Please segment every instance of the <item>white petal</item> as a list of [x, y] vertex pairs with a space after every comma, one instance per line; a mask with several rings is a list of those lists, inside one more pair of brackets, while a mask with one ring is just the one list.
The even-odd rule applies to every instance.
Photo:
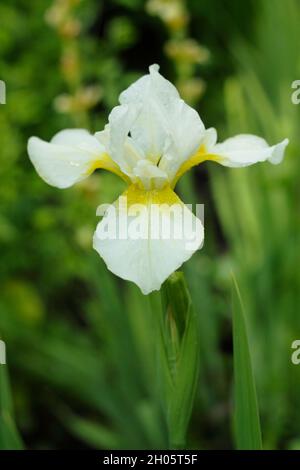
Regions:
[[160, 162], [159, 167], [168, 173], [170, 182], [172, 181], [182, 164], [195, 154], [206, 138], [208, 139], [212, 138], [211, 134], [206, 131], [202, 122], [197, 112], [186, 104], [183, 100], [178, 100], [172, 103], [172, 106], [169, 111], [170, 115], [170, 126], [171, 138], [170, 143], [165, 153]]
[[119, 100], [121, 104], [126, 104], [135, 102], [139, 103], [145, 99], [145, 95], [149, 93], [155, 93], [155, 96], [159, 98], [166, 106], [171, 99], [176, 99], [180, 98], [179, 94], [175, 86], [169, 81], [164, 78], [159, 72], [159, 67], [157, 64], [153, 64], [148, 68], [150, 73], [143, 76], [131, 85], [124, 91], [120, 95]]
[[204, 145], [206, 153], [209, 153], [211, 150], [215, 145], [217, 141], [217, 132], [215, 128], [210, 128], [206, 129], [203, 135], [203, 138], [201, 142], [201, 145]]
[[61, 188], [66, 188], [83, 179], [88, 176], [93, 169], [94, 164], [100, 159], [105, 150], [103, 146], [98, 142], [96, 138], [83, 129], [70, 129], [57, 133], [49, 143], [36, 137], [31, 137], [28, 142], [28, 152], [30, 159], [39, 175], [49, 184]]
[[[135, 104], [141, 107], [137, 117], [130, 129], [131, 135], [133, 139], [145, 153], [146, 157], [156, 163], [162, 155], [166, 155], [166, 161], [172, 160], [176, 160], [178, 168], [185, 159], [195, 152], [201, 141], [204, 126], [197, 112], [190, 107], [181, 99], [175, 87], [167, 80], [159, 74], [158, 67], [154, 65], [150, 67], [150, 73], [140, 79], [132, 85], [120, 95], [120, 102], [123, 104]], [[165, 162], [161, 162], [166, 168]]]
[[[113, 119], [113, 124], [106, 126], [105, 131], [97, 132], [95, 135], [99, 142], [109, 149], [113, 158], [114, 154], [116, 159], [122, 167], [123, 170], [133, 183], [140, 184], [146, 189], [152, 189], [157, 188], [159, 189], [168, 182], [168, 175], [160, 169], [149, 160], [145, 158], [143, 154], [131, 137], [127, 137], [123, 132], [122, 140], [122, 144], [118, 147], [118, 151], [111, 143], [111, 125], [114, 126], [115, 122]], [[117, 126], [113, 132], [120, 136], [120, 126]], [[118, 106], [118, 113], [122, 106]], [[121, 154], [121, 159], [117, 157], [120, 156]]]
[[288, 143], [288, 139], [285, 139], [281, 142], [273, 146], [269, 146], [263, 138], [248, 134], [241, 134], [226, 140], [222, 143], [215, 145], [210, 152], [218, 157], [218, 163], [230, 167], [242, 167], [254, 164], [258, 162], [262, 162], [267, 160], [274, 164], [279, 164], [283, 158], [285, 149]]
[[85, 129], [66, 129], [59, 132], [53, 136], [50, 142], [54, 144], [68, 146], [89, 146], [89, 148], [93, 149], [97, 152], [99, 148], [99, 144], [96, 138], [92, 135]]
[[133, 123], [136, 119], [140, 108], [138, 106], [132, 105], [121, 105], [114, 107], [109, 116], [109, 124], [106, 129], [108, 133], [108, 140], [107, 138], [109, 152], [114, 161], [118, 164], [122, 171], [131, 177], [133, 167], [139, 159], [143, 158], [143, 155], [138, 147], [128, 135]]
[[171, 100], [179, 100], [179, 95], [175, 87], [168, 81], [158, 73], [158, 66], [154, 65], [149, 68], [150, 73], [142, 77], [134, 83], [120, 95], [120, 103], [123, 104], [139, 106], [140, 110], [138, 118], [130, 128], [132, 138], [143, 150], [147, 157], [158, 160], [164, 150], [168, 136], [165, 127], [165, 118], [163, 109], [169, 107]]
[[168, 183], [168, 174], [160, 169], [155, 165], [148, 160], [143, 159], [138, 161], [136, 165], [133, 169], [133, 174], [132, 181], [137, 184], [141, 183], [142, 187], [147, 190], [154, 189], [161, 189], [164, 185]]
[[[160, 201], [172, 202], [174, 211], [173, 216], [169, 209], [158, 206], [153, 209], [153, 203], [148, 203], [151, 199], [150, 192], [139, 191], [135, 189], [133, 195], [128, 194], [128, 201], [136, 200], [137, 203], [141, 204], [142, 210], [140, 214], [130, 214], [121, 197], [115, 204], [118, 208], [117, 212], [110, 209], [98, 225], [94, 237], [94, 247], [106, 263], [108, 269], [121, 278], [131, 281], [138, 285], [144, 294], [148, 294], [152, 291], [159, 290], [162, 284], [167, 278], [172, 273], [191, 257], [194, 252], [202, 246], [204, 235], [204, 230], [200, 220], [193, 215], [189, 210], [170, 189], [162, 190], [160, 199], [157, 190], [154, 197], [159, 197]], [[116, 233], [113, 238], [114, 228], [123, 228], [123, 232]], [[147, 203], [140, 202], [146, 199], [150, 198]], [[134, 210], [134, 206], [130, 204], [130, 211]], [[160, 218], [156, 218], [158, 213]]]
[[[168, 173], [173, 175], [171, 181], [171, 187], [174, 188], [177, 182], [181, 177], [185, 173], [193, 167], [202, 163], [206, 160], [210, 158], [212, 149], [215, 145], [217, 138], [217, 134], [215, 128], [209, 128], [203, 132], [203, 136], [200, 145], [195, 153], [192, 154], [190, 158], [186, 159], [178, 168], [177, 164], [171, 161], [166, 163], [169, 167]], [[162, 165], [159, 166], [162, 167]]]

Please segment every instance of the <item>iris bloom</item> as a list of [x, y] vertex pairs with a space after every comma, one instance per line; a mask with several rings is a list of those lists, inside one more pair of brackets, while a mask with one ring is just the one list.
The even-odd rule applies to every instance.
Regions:
[[[93, 135], [82, 129], [72, 129], [64, 130], [56, 134], [49, 143], [36, 137], [30, 137], [28, 144], [28, 153], [37, 172], [48, 184], [60, 188], [66, 188], [87, 177], [95, 170], [100, 168], [113, 172], [124, 180], [129, 186], [123, 195], [127, 197], [128, 205], [127, 210], [115, 204], [118, 209], [113, 213], [108, 211], [98, 225], [94, 238], [94, 246], [110, 270], [121, 278], [135, 282], [145, 294], [158, 289], [167, 277], [178, 268], [202, 245], [204, 234], [202, 223], [189, 210], [174, 192], [175, 185], [181, 176], [191, 168], [207, 160], [211, 160], [227, 167], [243, 167], [267, 160], [275, 165], [282, 161], [288, 139], [270, 147], [264, 139], [253, 135], [245, 134], [230, 138], [219, 144], [215, 128], [206, 129], [198, 113], [181, 99], [176, 89], [170, 82], [160, 75], [158, 65], [152, 65], [149, 69], [150, 73], [142, 77], [122, 92], [119, 98], [120, 105], [116, 106], [109, 115], [109, 121], [104, 130]], [[108, 222], [120, 224], [126, 219], [134, 219], [134, 215], [128, 215], [128, 207], [137, 202], [147, 209], [143, 220], [151, 228], [152, 217], [150, 209], [153, 204], [163, 207], [174, 205], [182, 209], [183, 214], [190, 214], [198, 234], [197, 243], [192, 249], [187, 247], [187, 241], [192, 238], [191, 226], [184, 226], [184, 236], [167, 240], [160, 236], [153, 238], [149, 235], [146, 239], [134, 239], [127, 237], [120, 239], [109, 239], [101, 236], [101, 231]], [[175, 230], [177, 222], [176, 213], [172, 215], [170, 211], [162, 210], [163, 224], [170, 224], [171, 230]]]

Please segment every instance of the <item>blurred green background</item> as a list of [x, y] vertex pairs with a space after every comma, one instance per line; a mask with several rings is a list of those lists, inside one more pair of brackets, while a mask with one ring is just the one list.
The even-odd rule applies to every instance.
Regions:
[[147, 300], [134, 285], [121, 281], [108, 272], [92, 245], [92, 235], [97, 223], [95, 211], [99, 203], [113, 201], [120, 193], [123, 184], [113, 175], [99, 172], [71, 189], [60, 191], [45, 184], [36, 174], [27, 156], [26, 141], [33, 134], [47, 140], [56, 132], [67, 127], [87, 127], [92, 131], [101, 130], [121, 91], [147, 70], [150, 64], [159, 63], [163, 74], [178, 86], [184, 98], [198, 110], [207, 127], [216, 126], [221, 139], [239, 133], [253, 133], [263, 136], [272, 144], [288, 136], [290, 143], [284, 163], [276, 167], [267, 163], [236, 170], [206, 163], [184, 177], [178, 189], [184, 201], [205, 203], [206, 242], [204, 247], [184, 267], [198, 317], [201, 352], [200, 376], [195, 405], [188, 433], [188, 447], [199, 449], [232, 448], [232, 397], [231, 270], [236, 274], [245, 307], [261, 418], [264, 449], [300, 449], [300, 369], [290, 361], [292, 340], [300, 338], [300, 234], [299, 229], [300, 107], [291, 103], [291, 83], [300, 77], [300, 5], [298, 0], [234, 0], [221, 2], [216, 0], [84, 0], [60, 0], [37, 2], [11, 0], [0, 4], [0, 77], [7, 85], [7, 104], [0, 107], [0, 337], [5, 340], [16, 422], [27, 448], [165, 448], [167, 438], [160, 411], [153, 393], [154, 380], [152, 320]]

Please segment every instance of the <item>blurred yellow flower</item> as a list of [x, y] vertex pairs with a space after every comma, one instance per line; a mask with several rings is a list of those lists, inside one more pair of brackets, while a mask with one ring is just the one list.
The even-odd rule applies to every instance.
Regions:
[[189, 104], [193, 104], [197, 102], [199, 98], [201, 98], [206, 88], [206, 84], [205, 81], [200, 78], [190, 78], [188, 79], [184, 79], [180, 80], [177, 84], [178, 89], [181, 95]]
[[177, 39], [172, 39], [168, 41], [165, 45], [165, 51], [167, 55], [172, 59], [178, 62], [188, 63], [195, 64], [201, 64], [206, 62], [209, 57], [209, 53], [208, 49], [201, 45], [196, 41], [190, 38], [181, 40]]
[[175, 31], [183, 29], [189, 21], [189, 15], [186, 8], [183, 0], [149, 0], [146, 5], [146, 8], [149, 13], [153, 15], [159, 16], [164, 23], [172, 30]]
[[102, 96], [102, 90], [100, 86], [88, 86], [80, 89], [73, 95], [65, 94], [60, 95], [54, 99], [54, 106], [57, 111], [63, 113], [74, 113], [88, 110], [95, 106], [100, 100]]

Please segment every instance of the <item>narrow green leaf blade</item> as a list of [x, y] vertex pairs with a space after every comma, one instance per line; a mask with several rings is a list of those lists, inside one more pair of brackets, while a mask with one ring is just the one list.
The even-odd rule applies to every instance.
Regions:
[[21, 450], [23, 447], [22, 442], [14, 422], [13, 416], [11, 395], [8, 381], [7, 370], [7, 366], [1, 363], [0, 368], [0, 450]]
[[234, 360], [234, 427], [236, 446], [238, 450], [262, 450], [262, 443], [258, 406], [256, 392], [252, 366], [244, 310], [239, 289], [235, 278], [233, 276], [233, 282], [234, 286], [233, 293], [233, 338]]
[[66, 427], [70, 429], [73, 434], [93, 448], [98, 449], [118, 449], [121, 445], [120, 436], [116, 433], [112, 431], [108, 428], [95, 421], [79, 417], [74, 414], [67, 412], [63, 414], [63, 422]]

